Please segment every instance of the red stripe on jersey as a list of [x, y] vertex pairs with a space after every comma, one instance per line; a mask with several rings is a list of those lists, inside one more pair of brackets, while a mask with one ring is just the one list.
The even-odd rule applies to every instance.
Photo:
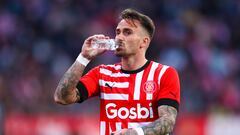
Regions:
[[109, 122], [110, 127], [110, 131], [113, 132], [117, 131], [116, 130], [116, 123], [114, 122]]
[[129, 93], [128, 89], [129, 91], [129, 88], [121, 88], [123, 89], [119, 88], [116, 88], [112, 87], [114, 88], [106, 87], [100, 87], [101, 90], [102, 88], [102, 92], [110, 94], [128, 94]]
[[122, 122], [122, 127], [121, 125], [122, 129], [128, 128], [128, 122]]
[[110, 127], [109, 122], [106, 122], [106, 130], [105, 135], [109, 135], [110, 133]]

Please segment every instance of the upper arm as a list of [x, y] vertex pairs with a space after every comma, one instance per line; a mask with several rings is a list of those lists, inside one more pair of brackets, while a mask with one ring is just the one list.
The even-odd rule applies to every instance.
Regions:
[[170, 67], [164, 72], [164, 73], [160, 80], [158, 97], [159, 105], [169, 105], [175, 107], [177, 110], [180, 103], [180, 84], [179, 77], [177, 72], [174, 68]]
[[80, 103], [87, 99], [87, 98], [95, 96], [99, 94], [99, 68], [97, 67], [91, 70], [85, 75], [81, 77], [76, 87], [76, 91], [77, 89], [79, 96], [80, 94], [80, 100], [76, 101]]
[[158, 96], [158, 114], [160, 119], [166, 119], [171, 126], [168, 126], [173, 128], [174, 124], [175, 124], [178, 111], [180, 102], [180, 84], [179, 77], [177, 72], [174, 68], [170, 67], [169, 66], [163, 75], [160, 81], [160, 88]]

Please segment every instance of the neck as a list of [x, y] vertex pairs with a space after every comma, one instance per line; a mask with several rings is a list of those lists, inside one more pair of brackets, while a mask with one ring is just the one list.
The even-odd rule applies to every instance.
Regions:
[[147, 60], [144, 56], [142, 57], [125, 57], [121, 59], [122, 69], [131, 71], [132, 70], [136, 70], [143, 66], [147, 61]]

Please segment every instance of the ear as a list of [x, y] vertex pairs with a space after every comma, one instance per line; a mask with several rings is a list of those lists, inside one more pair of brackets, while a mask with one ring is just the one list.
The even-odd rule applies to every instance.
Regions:
[[150, 42], [150, 38], [147, 36], [145, 36], [142, 41], [142, 43], [140, 47], [143, 48], [147, 48], [148, 47]]

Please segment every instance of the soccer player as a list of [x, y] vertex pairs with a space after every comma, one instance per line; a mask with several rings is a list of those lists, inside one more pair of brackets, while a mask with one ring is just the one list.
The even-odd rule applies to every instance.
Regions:
[[95, 49], [91, 47], [91, 42], [94, 38], [101, 39], [108, 39], [109, 37], [102, 35], [93, 35], [85, 40], [80, 53], [76, 60], [64, 75], [60, 81], [55, 91], [54, 98], [57, 103], [64, 104], [80, 103], [89, 98], [95, 96], [100, 96], [100, 135], [166, 135], [172, 132], [174, 127], [180, 101], [180, 87], [179, 78], [176, 70], [172, 67], [148, 60], [145, 57], [146, 51], [154, 34], [155, 28], [153, 21], [147, 16], [132, 9], [125, 9], [120, 15], [120, 20], [116, 28], [116, 33], [115, 40], [118, 42], [119, 46], [115, 51], [115, 55], [121, 58], [121, 62], [110, 65], [100, 65], [90, 70], [86, 75], [82, 76], [84, 70], [88, 63], [96, 57], [105, 52], [107, 50], [102, 48]]

